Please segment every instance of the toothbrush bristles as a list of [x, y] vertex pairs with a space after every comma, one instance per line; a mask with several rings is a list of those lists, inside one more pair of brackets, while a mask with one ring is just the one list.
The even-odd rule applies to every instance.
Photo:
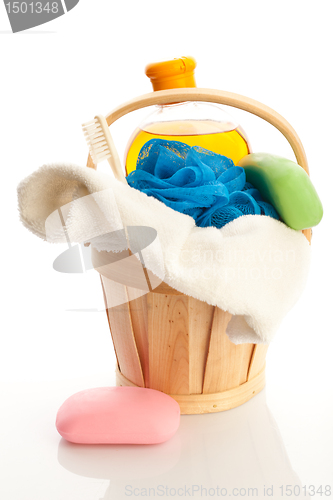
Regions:
[[112, 156], [107, 143], [104, 137], [103, 131], [100, 125], [96, 119], [93, 120], [82, 125], [83, 130], [84, 134], [86, 140], [92, 157], [95, 163], [98, 163]]

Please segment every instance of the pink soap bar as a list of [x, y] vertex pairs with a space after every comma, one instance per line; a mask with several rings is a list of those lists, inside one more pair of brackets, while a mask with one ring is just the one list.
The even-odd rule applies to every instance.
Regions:
[[81, 391], [68, 398], [59, 409], [56, 420], [56, 427], [61, 436], [70, 442], [85, 444], [155, 444], [164, 442], [173, 436], [179, 427], [180, 419], [180, 409], [178, 403], [171, 397], [157, 390], [134, 387], [103, 387]]

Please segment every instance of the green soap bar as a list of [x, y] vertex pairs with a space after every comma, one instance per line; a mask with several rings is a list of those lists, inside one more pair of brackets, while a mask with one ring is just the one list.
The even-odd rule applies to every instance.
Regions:
[[321, 221], [323, 214], [323, 207], [316, 191], [308, 175], [301, 166], [290, 160], [274, 155], [263, 153], [251, 153], [240, 160], [238, 164], [245, 169], [247, 181], [259, 190], [265, 200], [272, 204], [284, 222], [290, 227], [296, 230], [301, 230], [315, 226]]

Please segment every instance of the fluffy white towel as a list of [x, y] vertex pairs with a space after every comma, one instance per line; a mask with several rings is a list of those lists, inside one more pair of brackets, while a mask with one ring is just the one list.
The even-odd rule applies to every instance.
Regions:
[[234, 343], [254, 342], [259, 343], [270, 343], [282, 319], [297, 301], [305, 286], [310, 263], [310, 245], [302, 233], [291, 229], [284, 224], [269, 217], [256, 215], [243, 216], [220, 228], [197, 228], [192, 218], [174, 211], [161, 202], [117, 181], [110, 176], [91, 169], [70, 164], [53, 164], [42, 167], [20, 183], [18, 189], [19, 207], [22, 223], [38, 236], [52, 242], [65, 242], [64, 232], [59, 224], [58, 208], [62, 207], [68, 235], [72, 242], [82, 242], [91, 241], [97, 250], [121, 251], [107, 233], [129, 226], [147, 226], [157, 230], [157, 240], [143, 251], [146, 267], [169, 285], [179, 291], [230, 312], [233, 316], [226, 332]]

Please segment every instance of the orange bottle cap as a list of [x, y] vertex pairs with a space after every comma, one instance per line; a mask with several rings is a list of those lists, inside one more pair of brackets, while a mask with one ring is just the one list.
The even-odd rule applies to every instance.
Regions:
[[195, 59], [191, 57], [183, 57], [181, 58], [176, 58], [172, 60], [148, 64], [145, 69], [145, 74], [150, 78], [154, 91], [176, 88], [192, 87], [196, 87], [194, 72], [196, 65]]

